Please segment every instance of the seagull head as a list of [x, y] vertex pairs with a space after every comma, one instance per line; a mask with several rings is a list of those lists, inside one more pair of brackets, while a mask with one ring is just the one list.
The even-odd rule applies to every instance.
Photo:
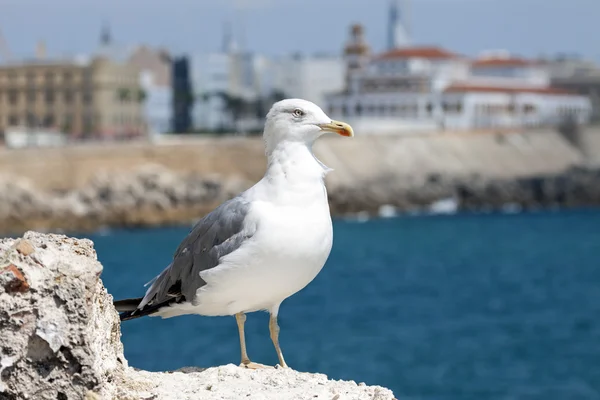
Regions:
[[272, 149], [281, 143], [290, 142], [304, 143], [310, 146], [317, 139], [324, 134], [329, 132], [338, 134], [347, 137], [354, 137], [353, 130], [349, 124], [330, 119], [320, 107], [313, 103], [302, 99], [287, 99], [275, 103], [267, 114], [264, 134], [267, 150]]

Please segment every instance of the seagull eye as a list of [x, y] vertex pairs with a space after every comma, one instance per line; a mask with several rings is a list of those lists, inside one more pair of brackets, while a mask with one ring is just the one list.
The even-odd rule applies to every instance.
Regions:
[[304, 111], [303, 111], [300, 109], [295, 109], [293, 112], [294, 117], [300, 118], [301, 117], [305, 115]]

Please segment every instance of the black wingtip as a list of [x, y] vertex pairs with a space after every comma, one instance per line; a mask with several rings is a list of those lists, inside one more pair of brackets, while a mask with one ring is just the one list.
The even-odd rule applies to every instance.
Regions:
[[142, 317], [149, 314], [137, 313], [136, 314], [136, 310], [131, 311], [123, 312], [119, 314], [120, 320], [121, 322], [138, 318]]

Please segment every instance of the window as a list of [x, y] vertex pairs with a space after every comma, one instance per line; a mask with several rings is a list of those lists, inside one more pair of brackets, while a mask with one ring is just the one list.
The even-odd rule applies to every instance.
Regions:
[[44, 127], [50, 127], [54, 126], [55, 122], [55, 117], [51, 114], [49, 114], [44, 117], [44, 121], [43, 123]]
[[34, 85], [35, 83], [35, 74], [32, 72], [28, 72], [26, 76], [27, 84], [30, 85]]
[[45, 93], [45, 102], [48, 104], [53, 104], [55, 99], [54, 91], [52, 90], [46, 90]]
[[37, 120], [36, 116], [32, 113], [28, 113], [26, 118], [27, 124], [27, 126], [32, 127], [33, 127], [37, 126]]
[[11, 126], [17, 126], [19, 123], [19, 118], [15, 115], [10, 115], [8, 118], [8, 125]]
[[46, 84], [50, 85], [54, 83], [55, 76], [54, 75], [52, 72], [46, 72], [45, 76], [45, 80]]
[[362, 114], [362, 106], [360, 103], [355, 106], [355, 113], [358, 117], [359, 116]]
[[72, 76], [71, 72], [65, 72], [63, 75], [63, 80], [68, 83], [71, 82], [72, 78]]
[[73, 102], [73, 92], [70, 90], [66, 90], [64, 93], [64, 102], [68, 104], [69, 104]]
[[34, 103], [36, 100], [36, 91], [33, 89], [28, 89], [27, 92], [27, 101], [31, 103]]
[[90, 115], [84, 117], [84, 122], [83, 120], [84, 127], [84, 131], [87, 133], [91, 133], [93, 129], [93, 119]]
[[63, 121], [63, 126], [60, 128], [65, 132], [71, 132], [73, 128], [73, 118], [72, 114], [66, 114]]
[[8, 91], [8, 99], [9, 103], [13, 105], [17, 104], [18, 100], [18, 94], [16, 90], [14, 89], [12, 89]]

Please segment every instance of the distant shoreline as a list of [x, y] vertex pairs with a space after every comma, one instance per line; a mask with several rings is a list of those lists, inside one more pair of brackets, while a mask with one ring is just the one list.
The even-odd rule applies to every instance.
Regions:
[[[600, 206], [600, 129], [590, 126], [571, 139], [553, 130], [536, 130], [517, 132], [484, 132], [465, 134], [446, 132], [424, 135], [358, 135], [351, 140], [324, 136], [314, 147], [316, 157], [333, 170], [326, 178], [332, 215], [338, 217], [358, 215], [362, 217], [417, 212], [432, 208], [448, 213], [458, 210], [483, 210], [561, 208]], [[188, 136], [162, 138], [156, 143], [112, 143], [51, 148], [34, 148], [0, 151], [0, 233], [18, 233], [28, 230], [87, 232], [103, 227], [143, 227], [188, 224], [200, 218], [219, 204], [246, 189], [263, 176], [266, 163], [262, 138], [229, 137], [223, 138]]]
[[[30, 185], [0, 180], [0, 235], [19, 234], [27, 230], [89, 233], [102, 228], [145, 228], [167, 226], [190, 225], [224, 201], [234, 196], [251, 185], [248, 181], [223, 180], [178, 174], [158, 166], [144, 166], [128, 174], [100, 176], [84, 187], [62, 193], [40, 192]], [[353, 217], [363, 218], [418, 213], [452, 213], [462, 211], [502, 211], [517, 212], [530, 209], [592, 207], [600, 206], [600, 169], [573, 167], [563, 173], [514, 179], [492, 180], [473, 177], [461, 179], [432, 174], [424, 184], [411, 187], [398, 182], [392, 182], [385, 177], [350, 187], [339, 186], [329, 189], [330, 208], [334, 217]]]

